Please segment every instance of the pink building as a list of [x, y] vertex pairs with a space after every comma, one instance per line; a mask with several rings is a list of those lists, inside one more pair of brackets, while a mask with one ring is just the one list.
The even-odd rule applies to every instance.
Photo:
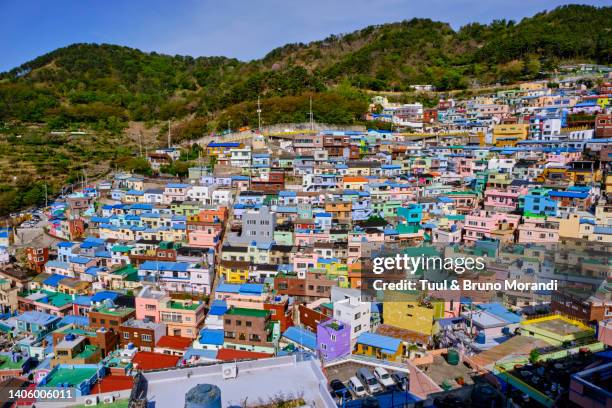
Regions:
[[216, 250], [220, 243], [220, 237], [223, 226], [219, 223], [193, 222], [189, 221], [187, 224], [187, 237], [189, 246], [200, 248], [211, 248]]
[[137, 320], [142, 320], [147, 319], [150, 321], [158, 323], [160, 320], [159, 314], [160, 302], [165, 296], [165, 292], [157, 290], [150, 286], [145, 286], [135, 298], [135, 311]]
[[495, 212], [483, 210], [478, 210], [466, 215], [464, 228], [465, 232], [464, 240], [469, 241], [475, 241], [484, 238], [491, 238], [491, 233], [496, 230], [505, 229], [515, 230], [520, 221], [521, 216], [499, 212]]
[[228, 307], [244, 308], [253, 309], [264, 310], [264, 305], [268, 298], [268, 294], [263, 291], [263, 286], [256, 284], [234, 284], [220, 283], [215, 291], [215, 300], [224, 300]]
[[294, 234], [294, 245], [299, 246], [310, 246], [317, 242], [329, 242], [331, 241], [329, 232], [319, 231], [312, 231], [314, 230], [307, 231], [303, 230], [301, 231], [296, 231]]
[[299, 274], [301, 273], [305, 274], [309, 268], [312, 268], [316, 266], [318, 257], [314, 250], [303, 249], [303, 250], [293, 255], [293, 271]]
[[550, 243], [556, 243], [559, 239], [559, 223], [555, 222], [547, 221], [543, 219], [526, 219], [524, 224], [519, 225], [518, 229], [519, 233], [519, 243], [539, 243], [543, 244]]
[[485, 198], [484, 203], [485, 209], [489, 210], [504, 211], [510, 212], [517, 209], [519, 202], [519, 197], [527, 192], [527, 189], [515, 187], [509, 187], [506, 189], [486, 189], [484, 195]]

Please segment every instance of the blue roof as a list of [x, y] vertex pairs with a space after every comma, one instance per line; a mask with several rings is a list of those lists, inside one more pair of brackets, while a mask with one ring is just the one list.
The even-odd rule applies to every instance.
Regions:
[[498, 303], [490, 303], [486, 304], [480, 304], [476, 306], [480, 309], [484, 310], [510, 323], [518, 323], [522, 320], [520, 316], [507, 310], [504, 306]]
[[555, 197], [574, 198], [583, 199], [587, 198], [590, 195], [586, 192], [582, 192], [562, 191], [551, 191], [547, 194], [550, 195], [548, 196]]
[[611, 227], [598, 226], [594, 227], [594, 233], [597, 234], [612, 235], [612, 227]]
[[228, 309], [228, 307], [226, 301], [222, 300], [214, 300], [211, 305], [209, 312], [209, 315], [214, 315], [219, 316], [225, 314]]
[[48, 278], [43, 281], [43, 284], [48, 286], [57, 287], [60, 281], [66, 278], [65, 276], [57, 274], [53, 274]]
[[75, 243], [71, 242], [59, 242], [57, 245], [58, 248], [69, 248], [75, 245]]
[[239, 147], [241, 143], [239, 142], [211, 142], [206, 146], [209, 147]]
[[216, 292], [236, 293], [236, 294], [240, 292], [240, 286], [242, 285], [236, 284], [221, 283], [216, 287]]
[[402, 340], [387, 336], [367, 332], [360, 335], [357, 339], [357, 343], [374, 347], [380, 348], [382, 352], [389, 354], [395, 354], [398, 350]]
[[172, 271], [185, 272], [189, 269], [189, 264], [184, 262], [179, 262], [157, 261], [145, 261], [138, 269], [147, 270]]
[[192, 348], [188, 348], [183, 357], [183, 359], [188, 360], [195, 356], [200, 357], [211, 360], [215, 360], [217, 355], [217, 350], [201, 350]]
[[32, 324], [47, 325], [53, 322], [60, 320], [60, 317], [37, 311], [28, 311], [18, 316], [17, 315], [17, 320], [26, 322]]
[[312, 350], [316, 350], [317, 346], [316, 335], [312, 332], [300, 327], [291, 326], [283, 333], [283, 337], [284, 337], [296, 343]]
[[92, 298], [91, 296], [77, 295], [73, 301], [73, 304], [84, 306], [90, 306], [91, 304]]
[[98, 273], [104, 270], [104, 269], [99, 267], [93, 266], [90, 267], [85, 270], [86, 275], [87, 274], [96, 277]]
[[61, 320], [59, 324], [63, 326], [64, 325], [74, 324], [80, 326], [88, 326], [89, 324], [88, 318], [87, 316], [65, 315]]
[[200, 331], [200, 335], [199, 340], [200, 344], [209, 344], [221, 346], [224, 342], [224, 329], [211, 329], [205, 328]]
[[191, 186], [190, 184], [180, 183], [169, 183], [165, 186], [168, 188], [186, 188]]
[[55, 260], [51, 260], [53, 261], [48, 261], [45, 265], [46, 267], [55, 268], [65, 269], [69, 269], [70, 267], [68, 263]]
[[91, 261], [93, 259], [81, 256], [71, 257], [70, 261], [77, 264], [85, 264]]
[[104, 300], [109, 299], [114, 300], [118, 298], [119, 294], [115, 292], [111, 291], [101, 291], [96, 293], [91, 297], [91, 301], [97, 303], [101, 302]]
[[262, 284], [251, 283], [248, 283], [240, 285], [239, 293], [250, 294], [255, 294], [259, 295], [263, 293], [264, 287]]

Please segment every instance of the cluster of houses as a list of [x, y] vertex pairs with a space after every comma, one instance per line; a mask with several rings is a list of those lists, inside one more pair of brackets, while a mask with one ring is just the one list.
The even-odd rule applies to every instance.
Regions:
[[[170, 180], [120, 172], [55, 201], [46, 208], [46, 234], [57, 239], [53, 247], [30, 247], [22, 264], [5, 256], [0, 274], [0, 379], [21, 378], [37, 386], [74, 386], [79, 396], [132, 391], [135, 373], [208, 363], [269, 358], [310, 352], [325, 367], [364, 363], [410, 368], [410, 393], [417, 401], [462, 388], [468, 381], [466, 373], [453, 375], [453, 356], [458, 356], [475, 376], [487, 373], [547, 407], [566, 393], [577, 404], [602, 396], [555, 384], [527, 384], [514, 370], [517, 365], [528, 366], [581, 353], [605, 360], [605, 349], [612, 344], [612, 300], [609, 284], [612, 235], [612, 115], [607, 101], [612, 85], [605, 82], [590, 90], [576, 81], [551, 90], [542, 82], [524, 83], [517, 89], [461, 101], [441, 100], [434, 112], [416, 104], [396, 106], [379, 97], [373, 102], [384, 110], [371, 118], [392, 121], [399, 126], [424, 128], [424, 133], [380, 131], [299, 131], [274, 134], [257, 133], [242, 141], [212, 141], [201, 149], [216, 165], [191, 167], [187, 178]], [[378, 293], [370, 291], [373, 258], [390, 253], [424, 258], [482, 258], [484, 270], [458, 272], [451, 267], [419, 272], [416, 276], [493, 284], [510, 280], [526, 283], [558, 283], [554, 290], [425, 290]], [[180, 157], [180, 148], [165, 148], [148, 156], [153, 169]], [[567, 374], [587, 389], [592, 373], [582, 374], [581, 367]], [[0, 231], [0, 246], [10, 252], [12, 230]]]

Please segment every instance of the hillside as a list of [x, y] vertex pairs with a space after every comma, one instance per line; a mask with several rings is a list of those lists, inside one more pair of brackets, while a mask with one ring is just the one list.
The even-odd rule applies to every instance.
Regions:
[[323, 92], [344, 81], [361, 89], [406, 91], [410, 84], [429, 83], [442, 90], [467, 88], [471, 83], [505, 83], [536, 77], [565, 59], [608, 63], [612, 61], [612, 7], [574, 6], [561, 7], [517, 22], [501, 20], [485, 25], [474, 23], [455, 31], [447, 24], [424, 19], [419, 19], [368, 27], [345, 35], [336, 35], [308, 44], [290, 44], [272, 51], [260, 60], [245, 62], [223, 57], [198, 57], [161, 55], [113, 45], [79, 44], [56, 50], [0, 75], [0, 120], [47, 122], [54, 128], [76, 123], [99, 122], [103, 128], [114, 130], [128, 120], [145, 121], [184, 117], [188, 115], [208, 117], [232, 105], [257, 98], [294, 96], [307, 92]]
[[[197, 138], [211, 131], [257, 125], [256, 102], [260, 96], [263, 124], [307, 121], [311, 97], [315, 120], [322, 123], [351, 124], [358, 123], [367, 106], [370, 91], [399, 91], [405, 101], [419, 97], [410, 91], [410, 84], [432, 84], [442, 91], [468, 88], [474, 84], [509, 84], [519, 80], [538, 78], [565, 61], [581, 61], [608, 64], [612, 62], [612, 8], [571, 5], [540, 13], [519, 22], [500, 20], [487, 25], [473, 23], [455, 31], [448, 24], [427, 19], [419, 19], [368, 27], [348, 34], [336, 35], [307, 44], [289, 44], [273, 50], [261, 59], [248, 62], [222, 57], [169, 56], [108, 44], [76, 44], [50, 52], [0, 75], [0, 214], [43, 200], [41, 183], [48, 183], [51, 191], [57, 191], [64, 182], [78, 179], [82, 173], [101, 174], [111, 166], [138, 168], [144, 164], [133, 156], [141, 139], [148, 145], [155, 145], [165, 138], [166, 120], [174, 119], [173, 141]], [[90, 136], [49, 139], [48, 131], [87, 129]], [[133, 130], [147, 128], [149, 134], [162, 134], [158, 141]]]

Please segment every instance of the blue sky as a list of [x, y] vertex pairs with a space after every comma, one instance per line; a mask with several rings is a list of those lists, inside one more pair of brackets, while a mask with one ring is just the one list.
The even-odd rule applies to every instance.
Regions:
[[[262, 57], [273, 48], [292, 42], [306, 42], [324, 38], [331, 34], [344, 33], [369, 25], [420, 17], [449, 22], [455, 29], [472, 21], [487, 22], [499, 18], [520, 20], [537, 12], [573, 2], [557, 0], [234, 0], [215, 1], [199, 0], [0, 0], [0, 71], [4, 71], [52, 50], [77, 42], [113, 43], [137, 48], [146, 51], [197, 56], [222, 55], [247, 60]], [[579, 0], [579, 4], [610, 5], [610, 0]]]

